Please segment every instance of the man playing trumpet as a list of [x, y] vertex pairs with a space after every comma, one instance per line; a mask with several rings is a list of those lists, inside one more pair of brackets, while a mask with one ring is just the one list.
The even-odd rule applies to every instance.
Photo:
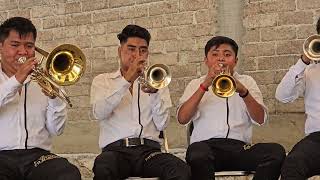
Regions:
[[120, 69], [114, 73], [106, 73], [96, 76], [93, 81], [91, 89], [91, 102], [93, 106], [93, 114], [99, 120], [100, 126], [100, 130], [99, 145], [103, 151], [95, 160], [93, 169], [94, 175], [94, 180], [115, 180], [124, 179], [130, 176], [149, 177], [160, 177], [161, 180], [189, 180], [191, 176], [189, 168], [186, 163], [173, 155], [166, 153], [161, 153], [160, 144], [159, 133], [166, 128], [169, 118], [169, 110], [171, 106], [171, 101], [168, 86], [158, 90], [138, 82], [140, 77], [143, 75], [149, 52], [148, 50], [150, 38], [150, 34], [146, 29], [136, 25], [127, 25], [118, 36], [120, 43], [118, 50], [118, 54], [120, 61]]
[[[41, 93], [41, 89], [36, 82], [30, 80], [30, 75], [37, 64], [35, 57], [35, 44], [37, 32], [36, 29], [30, 20], [20, 17], [14, 17], [7, 20], [0, 25], [0, 53], [1, 57], [0, 80], [0, 130], [1, 134], [0, 141], [0, 180], [19, 180], [23, 179], [38, 180], [80, 180], [81, 176], [79, 170], [65, 159], [54, 154], [50, 153], [51, 145], [53, 136], [62, 134], [64, 128], [66, 117], [66, 104], [58, 98], [52, 97], [48, 97]], [[22, 64], [17, 60], [22, 57], [26, 57], [27, 61]]]
[[[177, 118], [180, 124], [186, 124], [192, 122], [194, 126], [190, 141], [191, 143], [187, 150], [186, 161], [191, 166], [192, 174], [192, 179], [203, 180], [210, 180], [214, 177], [214, 173], [218, 171], [255, 171], [254, 180], [277, 180], [280, 174], [280, 168], [285, 155], [285, 150], [281, 145], [273, 143], [259, 143], [251, 146], [252, 128], [252, 124], [260, 125], [264, 124], [267, 118], [267, 110], [263, 102], [262, 94], [253, 78], [247, 75], [241, 75], [234, 71], [234, 69], [238, 61], [237, 55], [238, 51], [238, 46], [235, 41], [227, 37], [221, 36], [216, 36], [209, 40], [205, 47], [205, 52], [204, 63], [208, 68], [208, 72], [206, 75], [191, 81], [186, 88], [184, 93], [179, 102], [177, 114]], [[220, 86], [220, 84], [212, 84], [212, 82], [220, 82], [216, 78], [226, 67], [230, 70], [229, 79], [235, 78], [227, 82], [235, 82], [235, 84], [226, 86], [227, 87], [235, 86], [235, 93], [228, 97], [222, 98], [211, 92], [211, 86]]]
[[[313, 47], [319, 52], [310, 52], [319, 58], [318, 59], [306, 54], [311, 53], [306, 51], [297, 62], [295, 65], [291, 66], [289, 70], [283, 78], [276, 90], [276, 98], [280, 101], [284, 103], [292, 102], [300, 96], [304, 97], [305, 108], [305, 112], [307, 116], [305, 124], [305, 137], [295, 145], [284, 161], [281, 174], [281, 179], [286, 180], [299, 180], [306, 179], [315, 175], [320, 175], [320, 150], [319, 152], [320, 144], [320, 115], [319, 117], [320, 107], [319, 105], [320, 101], [319, 97], [320, 87], [320, 64], [318, 63], [320, 60], [320, 50], [319, 43], [320, 39], [314, 39], [319, 42], [313, 44], [319, 47]], [[320, 17], [317, 23], [317, 33], [320, 34]], [[304, 46], [309, 46], [310, 43], [307, 39]]]

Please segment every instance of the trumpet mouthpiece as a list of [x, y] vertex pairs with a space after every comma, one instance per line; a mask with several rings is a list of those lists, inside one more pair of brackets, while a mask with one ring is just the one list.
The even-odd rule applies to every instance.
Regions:
[[23, 57], [18, 58], [18, 60], [17, 61], [22, 64], [27, 60], [27, 58], [23, 56]]

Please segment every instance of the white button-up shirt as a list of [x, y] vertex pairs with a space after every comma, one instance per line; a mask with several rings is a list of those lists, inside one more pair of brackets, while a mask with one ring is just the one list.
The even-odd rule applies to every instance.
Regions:
[[[0, 66], [0, 130], [1, 134], [0, 139], [0, 150], [25, 149], [26, 131], [28, 132], [27, 144], [27, 148], [42, 148], [40, 149], [50, 150], [52, 141], [51, 139], [52, 135], [59, 135], [63, 132], [66, 116], [66, 104], [58, 98], [52, 99], [49, 98], [42, 93], [40, 87], [37, 83], [27, 79], [23, 85], [16, 80], [15, 76], [9, 77], [2, 71]], [[25, 118], [25, 112], [24, 108], [25, 100], [26, 96], [26, 119]], [[25, 130], [25, 119], [27, 123], [27, 127]], [[27, 87], [27, 94], [25, 94], [25, 87]], [[18, 93], [21, 88], [21, 94]]]
[[292, 66], [283, 78], [277, 88], [276, 93], [276, 99], [284, 103], [292, 102], [300, 96], [303, 97], [304, 95], [305, 111], [307, 118], [305, 124], [305, 134], [307, 135], [313, 132], [320, 131], [320, 70], [320, 63], [316, 64], [312, 63], [307, 66], [300, 58], [296, 64]]
[[[138, 95], [138, 84], [137, 79], [133, 85], [133, 95], [129, 92], [130, 83], [126, 81], [119, 70], [117, 72], [100, 74], [94, 78], [91, 89], [91, 103], [93, 107], [93, 113], [96, 119], [98, 119], [100, 124], [100, 129], [99, 146], [102, 148], [111, 143], [123, 138], [132, 137], [139, 137], [141, 126], [139, 122]], [[169, 116], [169, 108], [172, 106], [168, 87], [161, 89], [156, 93], [145, 93], [140, 90], [140, 96], [139, 100], [140, 108], [140, 115], [141, 123], [143, 126], [141, 137], [161, 142], [159, 138], [159, 132], [163, 130], [167, 124]]]
[[[226, 138], [228, 129], [227, 118], [227, 102], [226, 98], [221, 98], [213, 94], [214, 93], [210, 90], [205, 93], [200, 102], [198, 106], [195, 114], [191, 120], [193, 122], [194, 128], [191, 136], [190, 143], [197, 142], [210, 139], [211, 138]], [[229, 120], [230, 130], [227, 138], [236, 139], [247, 143], [251, 143], [252, 135], [252, 124], [260, 125], [251, 118], [244, 101], [236, 92], [234, 95], [228, 98], [229, 114]], [[238, 73], [234, 73], [234, 78], [238, 79], [249, 91], [253, 98], [260, 104], [264, 107], [265, 116], [264, 117], [264, 123], [267, 118], [267, 109], [264, 104], [262, 95], [254, 79], [247, 75], [239, 75]], [[191, 97], [199, 87], [204, 80], [205, 76], [200, 77], [200, 78], [192, 80], [188, 85], [185, 90], [183, 95], [180, 99], [178, 107], [178, 112], [181, 105]]]

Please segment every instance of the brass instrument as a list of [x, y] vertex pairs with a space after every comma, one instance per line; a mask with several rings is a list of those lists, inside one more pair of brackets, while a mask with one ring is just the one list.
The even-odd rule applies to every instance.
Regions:
[[172, 76], [170, 70], [168, 66], [164, 64], [153, 64], [153, 65], [148, 67], [144, 72], [142, 76], [139, 77], [138, 82], [141, 84], [149, 86], [155, 89], [160, 89], [166, 87], [171, 81]]
[[[226, 98], [231, 96], [235, 93], [236, 89], [236, 84], [235, 80], [232, 76], [228, 68], [228, 66], [226, 72], [225, 70], [221, 71], [221, 73], [214, 78], [211, 88], [213, 93], [217, 96], [222, 98]], [[219, 64], [220, 67], [223, 67], [223, 64]]]
[[[52, 96], [56, 96], [60, 98], [64, 101], [72, 108], [72, 104], [69, 98], [63, 89], [59, 88], [59, 86], [66, 86], [75, 84], [80, 78], [83, 74], [85, 70], [86, 64], [86, 59], [82, 51], [77, 47], [73, 45], [69, 44], [64, 44], [57, 47], [49, 53], [38, 47], [36, 47], [36, 51], [42, 55], [41, 61], [38, 64], [33, 70], [31, 74], [31, 79], [37, 82], [40, 86], [48, 95]], [[46, 58], [46, 62], [45, 69], [41, 68], [41, 64], [44, 58]], [[26, 61], [26, 57], [20, 57], [18, 61], [23, 64]]]
[[303, 52], [310, 60], [315, 61], [320, 61], [320, 35], [315, 34], [308, 37], [305, 41], [303, 45]]

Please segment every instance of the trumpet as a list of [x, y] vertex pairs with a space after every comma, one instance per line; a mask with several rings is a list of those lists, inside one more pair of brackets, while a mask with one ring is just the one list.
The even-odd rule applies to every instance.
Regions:
[[[236, 84], [235, 80], [232, 76], [228, 67], [227, 66], [226, 70], [221, 71], [219, 75], [216, 76], [212, 82], [211, 89], [213, 93], [217, 96], [222, 98], [226, 98], [231, 96], [235, 93], [236, 89]], [[220, 68], [221, 67], [225, 66], [223, 64], [219, 64]]]
[[[75, 84], [80, 78], [83, 74], [85, 70], [86, 60], [85, 56], [79, 48], [73, 45], [69, 44], [64, 44], [57, 47], [49, 53], [42, 49], [36, 46], [36, 51], [43, 56], [38, 64], [33, 70], [31, 74], [31, 80], [36, 81], [41, 88], [45, 92], [50, 96], [54, 96], [58, 97], [68, 104], [72, 108], [72, 103], [66, 93], [63, 89], [59, 88], [59, 86], [66, 86]], [[26, 61], [26, 57], [20, 57], [18, 60], [19, 63], [23, 63]], [[40, 66], [44, 58], [46, 58], [46, 62], [45, 69]]]
[[153, 64], [147, 68], [139, 78], [138, 81], [140, 84], [145, 85], [151, 87], [155, 89], [161, 89], [167, 86], [171, 81], [172, 76], [170, 70], [168, 66], [164, 64]]
[[320, 61], [320, 35], [315, 34], [308, 37], [305, 41], [303, 45], [303, 52], [310, 60], [315, 61]]

